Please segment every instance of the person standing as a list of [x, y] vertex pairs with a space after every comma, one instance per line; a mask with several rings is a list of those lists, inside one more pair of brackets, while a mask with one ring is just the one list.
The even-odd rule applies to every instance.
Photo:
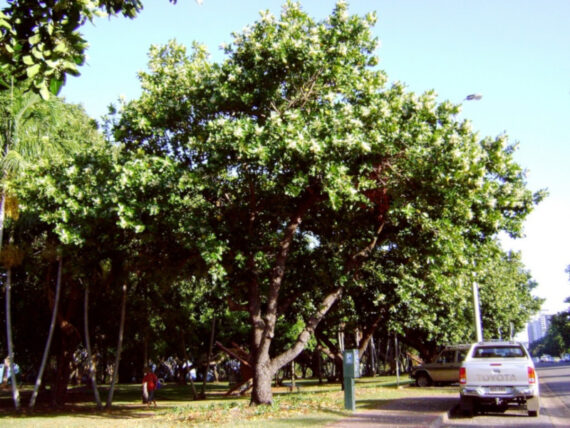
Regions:
[[158, 379], [156, 375], [155, 375], [150, 367], [146, 367], [144, 372], [145, 374], [142, 381], [143, 397], [143, 401], [146, 401], [147, 406], [150, 406], [151, 403], [153, 403], [155, 407], [157, 406], [155, 398], [155, 392], [158, 383]]

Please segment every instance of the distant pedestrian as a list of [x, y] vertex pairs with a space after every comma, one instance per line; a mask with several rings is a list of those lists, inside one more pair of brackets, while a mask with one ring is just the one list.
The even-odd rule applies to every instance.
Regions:
[[146, 367], [144, 372], [145, 374], [142, 381], [142, 385], [143, 403], [146, 403], [148, 407], [152, 402], [156, 408], [155, 391], [157, 388], [158, 383], [158, 379], [156, 375], [155, 375], [150, 367]]

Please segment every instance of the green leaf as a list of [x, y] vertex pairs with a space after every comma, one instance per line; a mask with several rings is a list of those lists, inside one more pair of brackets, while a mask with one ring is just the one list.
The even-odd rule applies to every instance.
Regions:
[[43, 53], [38, 49], [35, 46], [31, 51], [32, 55], [37, 59], [38, 59], [42, 60], [44, 57]]
[[39, 33], [38, 35], [37, 33], [32, 36], [28, 38], [28, 42], [32, 45], [36, 45], [37, 44], [41, 41], [41, 37]]
[[40, 64], [35, 64], [25, 70], [29, 78], [32, 78], [37, 75], [40, 70], [41, 66]]
[[33, 65], [35, 62], [31, 55], [27, 55], [23, 57], [22, 60], [25, 65]]
[[0, 27], [6, 28], [8, 30], [12, 30], [12, 28], [9, 22], [5, 21], [4, 19], [0, 19]]
[[53, 50], [54, 53], [64, 53], [67, 51], [67, 47], [65, 43], [58, 41], [56, 44], [55, 48]]
[[49, 90], [52, 94], [57, 95], [58, 95], [64, 82], [63, 79], [52, 78], [49, 82]]

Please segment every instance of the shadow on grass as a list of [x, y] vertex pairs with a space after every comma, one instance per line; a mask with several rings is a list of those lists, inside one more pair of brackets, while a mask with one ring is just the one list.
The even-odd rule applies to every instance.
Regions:
[[[190, 385], [167, 384], [157, 392], [156, 397], [159, 405], [157, 409], [145, 407], [141, 399], [141, 388], [139, 384], [120, 384], [115, 389], [112, 409], [97, 410], [93, 398], [92, 390], [84, 386], [69, 388], [66, 407], [58, 408], [51, 407], [49, 390], [40, 395], [36, 408], [32, 411], [27, 408], [32, 387], [25, 385], [21, 390], [22, 412], [14, 412], [10, 391], [0, 391], [0, 420], [8, 418], [30, 418], [37, 417], [51, 419], [55, 424], [58, 418], [66, 416], [88, 417], [95, 420], [116, 419], [129, 419], [133, 420], [149, 418], [155, 416], [194, 410], [208, 412], [219, 410], [222, 412], [234, 403], [249, 403], [249, 394], [239, 397], [234, 395], [225, 396], [229, 384], [221, 382], [206, 384], [206, 399], [194, 401], [193, 392]], [[299, 380], [295, 382], [297, 389], [290, 392], [285, 385], [274, 389], [274, 396], [286, 399], [290, 398], [296, 403], [302, 403], [308, 395], [322, 397], [332, 393], [337, 394], [341, 393], [341, 385], [337, 383], [320, 383], [316, 380]], [[330, 406], [326, 399], [311, 410], [315, 415], [293, 415], [289, 418], [283, 418], [282, 422], [283, 426], [299, 426], [304, 419], [317, 421], [321, 416], [326, 420], [347, 417], [349, 414]], [[376, 387], [392, 389], [391, 385], [396, 385], [393, 378], [357, 379], [357, 388], [368, 390]], [[394, 398], [387, 399], [358, 401], [358, 408], [375, 408], [382, 407]], [[108, 386], [101, 386], [99, 390], [104, 405], [109, 390]], [[202, 384], [197, 384], [196, 389], [199, 395]], [[274, 414], [274, 419], [279, 419], [279, 414]]]
[[[15, 411], [10, 390], [0, 390], [0, 420], [6, 418], [27, 418], [31, 417], [54, 418], [71, 415], [107, 418], [128, 419], [134, 419], [147, 418], [159, 412], [171, 409], [176, 406], [194, 403], [200, 406], [204, 403], [240, 399], [235, 397], [225, 397], [221, 394], [227, 390], [227, 385], [207, 384], [206, 399], [194, 399], [192, 390], [190, 386], [171, 384], [157, 391], [156, 397], [159, 404], [158, 408], [148, 407], [142, 403], [141, 387], [137, 384], [120, 384], [115, 388], [113, 403], [110, 409], [104, 409], [98, 410], [94, 401], [92, 389], [84, 386], [69, 388], [67, 394], [65, 406], [54, 407], [51, 402], [51, 396], [49, 390], [42, 392], [38, 397], [36, 407], [32, 410], [28, 409], [28, 405], [32, 392], [30, 387], [26, 386], [20, 390], [21, 411]], [[103, 406], [105, 405], [109, 390], [108, 386], [98, 387]], [[197, 388], [198, 395], [202, 388]]]
[[32, 418], [53, 419], [54, 421], [60, 418], [72, 416], [88, 417], [92, 419], [96, 419], [100, 418], [105, 420], [114, 419], [128, 420], [145, 419], [152, 416], [152, 410], [145, 408], [138, 409], [119, 407], [108, 410], [97, 411], [95, 408], [91, 409], [78, 409], [67, 405], [64, 409], [50, 411], [46, 410], [31, 411], [25, 410], [18, 413], [13, 412], [9, 413], [0, 414], [0, 420], [8, 418], [10, 419], [19, 418], [25, 419]]

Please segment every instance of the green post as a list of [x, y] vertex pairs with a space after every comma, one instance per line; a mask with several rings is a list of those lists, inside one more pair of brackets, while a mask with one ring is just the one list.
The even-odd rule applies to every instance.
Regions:
[[343, 368], [345, 399], [345, 409], [353, 411], [355, 410], [355, 378], [360, 376], [359, 369], [359, 357], [357, 348], [352, 350], [345, 350], [343, 353]]
[[353, 411], [355, 410], [355, 382], [354, 378], [350, 378], [344, 377], [344, 391], [345, 409]]

